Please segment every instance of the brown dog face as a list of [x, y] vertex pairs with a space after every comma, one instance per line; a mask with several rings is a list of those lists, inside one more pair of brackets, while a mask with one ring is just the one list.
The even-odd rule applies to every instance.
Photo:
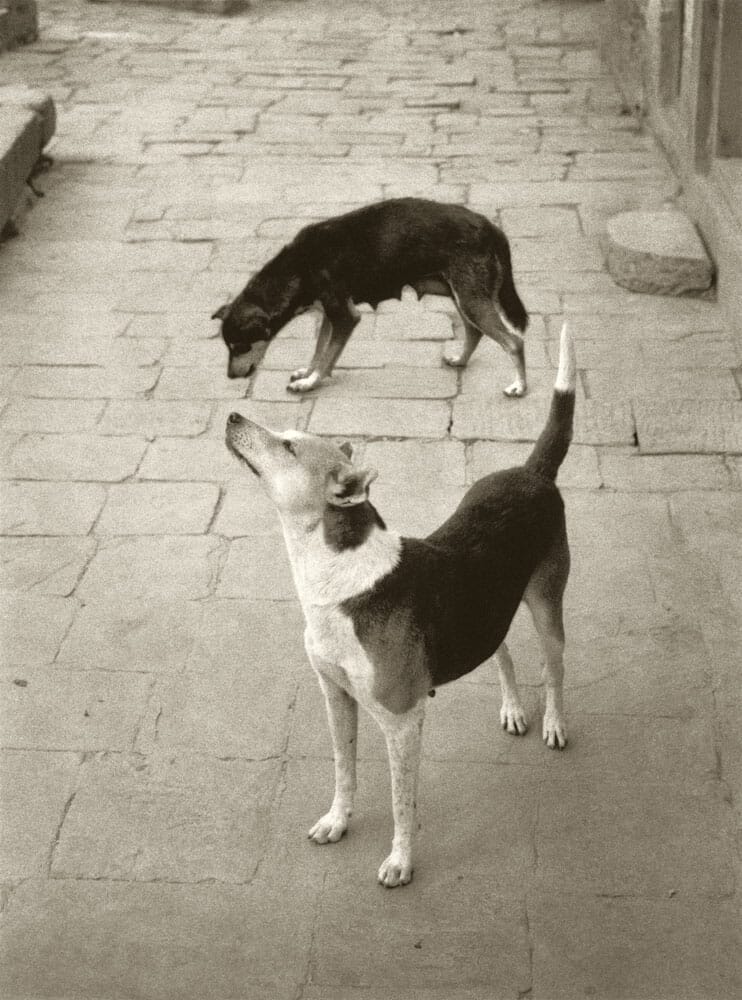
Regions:
[[228, 378], [238, 378], [250, 376], [265, 353], [271, 334], [268, 316], [263, 310], [254, 305], [245, 305], [236, 300], [219, 308], [210, 318], [222, 320], [221, 335], [229, 351]]
[[306, 523], [315, 523], [323, 517], [328, 505], [337, 508], [354, 506], [368, 499], [369, 486], [376, 477], [376, 470], [358, 468], [350, 461], [351, 449], [348, 443], [338, 446], [320, 437], [292, 430], [277, 434], [233, 412], [228, 419], [226, 429], [226, 445], [258, 478], [282, 516]]

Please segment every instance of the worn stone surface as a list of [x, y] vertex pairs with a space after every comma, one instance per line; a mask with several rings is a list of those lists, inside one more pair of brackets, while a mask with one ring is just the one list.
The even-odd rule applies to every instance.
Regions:
[[[610, 273], [618, 284], [635, 292], [676, 295], [709, 289], [713, 281], [714, 269], [697, 231], [687, 216], [678, 211], [633, 211], [621, 213], [607, 221], [607, 265]], [[629, 166], [629, 172], [636, 173], [635, 168]]]
[[[60, 111], [40, 198], [0, 254], [0, 393], [2, 656], [1, 736], [5, 752], [1, 992], [11, 1000], [205, 1000], [378, 1000], [590, 997], [715, 1000], [740, 993], [739, 901], [740, 785], [741, 470], [735, 436], [742, 352], [714, 301], [630, 293], [605, 271], [598, 243], [612, 214], [639, 208], [655, 211], [678, 187], [651, 135], [622, 109], [598, 50], [603, 4], [590, 0], [398, 4], [295, 0], [251, 6], [237, 18], [201, 17], [183, 9], [50, 0], [42, 12], [42, 42], [2, 56], [0, 83], [45, 87]], [[575, 441], [560, 473], [573, 562], [565, 599], [567, 752], [552, 754], [541, 743], [543, 653], [528, 611], [519, 609], [508, 638], [531, 728], [521, 740], [500, 729], [497, 667], [492, 660], [427, 701], [415, 881], [388, 893], [374, 881], [392, 829], [387, 751], [378, 725], [364, 713], [359, 726], [359, 791], [347, 838], [330, 848], [310, 843], [305, 833], [332, 801], [333, 765], [323, 697], [305, 657], [304, 628], [277, 518], [259, 483], [224, 447], [224, 423], [233, 409], [263, 424], [352, 438], [357, 462], [379, 469], [370, 496], [392, 529], [420, 536], [439, 526], [477, 477], [524, 460], [546, 420], [563, 318], [575, 336], [579, 373]], [[442, 356], [464, 332], [451, 299], [411, 293], [362, 313], [331, 384], [300, 400], [285, 392], [287, 374], [310, 359], [318, 316], [302, 314], [275, 338], [255, 378], [231, 381], [213, 312], [306, 223], [397, 193], [467, 204], [502, 225], [511, 239], [517, 288], [531, 315], [526, 340], [530, 395], [505, 399], [512, 364], [499, 346], [483, 339], [466, 372], [443, 367]]]

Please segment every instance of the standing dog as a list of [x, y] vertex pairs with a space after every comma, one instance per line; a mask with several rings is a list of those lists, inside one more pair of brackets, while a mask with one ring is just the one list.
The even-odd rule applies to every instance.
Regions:
[[240, 294], [230, 303], [218, 309], [211, 318], [222, 320], [222, 336], [229, 350], [229, 378], [248, 376], [262, 357], [269, 342], [290, 319], [318, 303], [324, 313], [311, 365], [292, 373], [288, 387], [292, 392], [308, 392], [329, 376], [360, 317], [354, 303], [367, 302], [375, 309], [380, 301], [400, 296], [402, 287], [410, 284], [418, 294], [432, 293], [452, 296], [464, 323], [465, 341], [460, 353], [444, 358], [449, 365], [465, 366], [484, 333], [500, 343], [514, 360], [516, 379], [505, 391], [508, 396], [522, 396], [527, 388], [522, 334], [529, 319], [513, 283], [509, 244], [503, 232], [484, 217], [460, 206], [413, 198], [401, 198], [382, 202], [306, 227], [249, 281]]
[[226, 445], [256, 474], [278, 509], [298, 594], [306, 618], [305, 647], [326, 699], [335, 763], [335, 795], [330, 809], [308, 833], [320, 845], [341, 839], [353, 807], [358, 703], [375, 718], [385, 734], [391, 767], [394, 823], [392, 850], [378, 871], [379, 882], [390, 888], [411, 881], [416, 789], [426, 697], [436, 687], [466, 674], [494, 654], [502, 687], [501, 725], [510, 733], [523, 734], [527, 726], [505, 638], [521, 599], [529, 607], [545, 653], [546, 699], [542, 736], [549, 747], [562, 749], [567, 740], [562, 711], [563, 646], [562, 599], [570, 567], [563, 504], [554, 480], [571, 441], [576, 375], [574, 353], [565, 327], [562, 332], [559, 367], [548, 421], [524, 466], [487, 475], [472, 486], [453, 515], [426, 539], [402, 538], [388, 530], [367, 496], [376, 471], [353, 466], [349, 444], [338, 447], [317, 437], [292, 430], [280, 436], [232, 412], [226, 427]]

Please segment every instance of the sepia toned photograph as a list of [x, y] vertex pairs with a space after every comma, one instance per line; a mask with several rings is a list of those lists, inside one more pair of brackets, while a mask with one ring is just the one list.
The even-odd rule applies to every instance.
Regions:
[[742, 970], [742, 0], [0, 0], [0, 1000], [741, 1000]]

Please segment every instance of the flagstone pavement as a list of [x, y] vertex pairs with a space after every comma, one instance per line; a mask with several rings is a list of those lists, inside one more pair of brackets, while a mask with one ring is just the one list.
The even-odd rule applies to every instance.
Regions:
[[[37, 85], [53, 94], [59, 119], [40, 199], [0, 250], [0, 453], [2, 457], [2, 972], [2, 997], [104, 1000], [462, 1000], [590, 998], [717, 1000], [742, 996], [739, 875], [742, 788], [740, 348], [714, 301], [644, 297], [616, 288], [604, 269], [600, 234], [611, 213], [675, 200], [679, 188], [659, 148], [619, 99], [599, 53], [600, 3], [577, 0], [323, 0], [265, 2], [229, 19], [160, 8], [53, 0], [43, 5], [41, 41], [1, 57], [0, 82]], [[580, 372], [575, 443], [561, 475], [574, 561], [567, 597], [567, 706], [571, 746], [557, 755], [539, 740], [540, 657], [529, 623], [517, 617], [510, 643], [534, 725], [523, 740], [501, 732], [495, 670], [489, 663], [428, 702], [416, 868], [412, 885], [388, 892], [374, 881], [392, 832], [388, 775], [381, 737], [365, 722], [360, 735], [360, 793], [349, 836], [337, 846], [316, 847], [305, 834], [331, 797], [332, 767], [322, 703], [302, 649], [302, 625], [275, 516], [223, 444], [224, 419], [232, 408], [270, 424], [353, 438], [359, 457], [380, 469], [374, 499], [390, 526], [409, 534], [436, 527], [476, 476], [521, 460], [545, 417], [560, 325], [567, 317], [576, 341]], [[212, 313], [303, 224], [367, 202], [403, 193], [465, 203], [503, 225], [512, 242], [516, 282], [532, 317], [527, 344], [533, 391], [521, 402], [504, 398], [508, 359], [487, 342], [461, 375], [441, 366], [442, 349], [460, 331], [448, 301], [410, 296], [365, 315], [331, 386], [300, 400], [285, 393], [288, 372], [308, 359], [314, 319], [305, 315], [283, 331], [254, 380], [229, 381]]]

